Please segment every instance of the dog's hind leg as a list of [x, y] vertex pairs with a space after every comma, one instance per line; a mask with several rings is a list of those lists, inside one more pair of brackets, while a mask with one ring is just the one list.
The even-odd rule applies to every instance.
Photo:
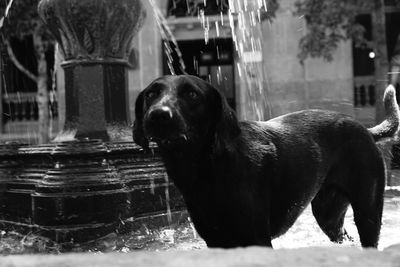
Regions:
[[375, 203], [368, 208], [368, 206], [362, 207], [363, 204], [354, 204], [352, 205], [354, 212], [354, 220], [358, 230], [360, 238], [361, 244], [364, 247], [377, 247], [379, 239], [381, 224], [381, 214], [379, 204]]
[[346, 239], [350, 238], [343, 227], [344, 219], [347, 209], [349, 205], [349, 201], [345, 195], [341, 192], [334, 186], [323, 186], [311, 203], [312, 207], [312, 211], [315, 218], [318, 224], [323, 231], [329, 238], [332, 242], [341, 243]]
[[385, 180], [383, 162], [378, 162], [380, 166], [373, 167], [374, 164], [369, 164], [369, 166], [357, 171], [359, 176], [363, 178], [356, 188], [353, 189], [350, 196], [350, 200], [354, 213], [354, 220], [357, 227], [361, 243], [363, 247], [377, 247], [380, 233], [383, 204], [383, 199]]

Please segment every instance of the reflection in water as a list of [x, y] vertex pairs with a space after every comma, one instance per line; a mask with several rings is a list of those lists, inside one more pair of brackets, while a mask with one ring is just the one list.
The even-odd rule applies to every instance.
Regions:
[[[175, 250], [197, 250], [206, 248], [204, 241], [197, 235], [191, 222], [188, 220], [178, 225], [173, 225], [159, 229], [150, 229], [145, 225], [134, 232], [123, 234], [113, 233], [90, 243], [78, 245], [74, 244], [64, 245], [62, 250], [60, 245], [42, 237], [37, 236], [33, 233], [23, 236], [14, 232], [0, 232], [0, 254], [44, 253], [77, 252], [90, 252], [94, 253], [105, 252], [128, 252], [140, 250], [152, 251]], [[353, 215], [351, 209], [347, 212], [345, 223], [346, 230], [354, 238], [354, 242], [348, 241], [340, 245], [332, 243], [321, 231], [311, 213], [311, 209], [308, 207], [304, 213], [287, 233], [281, 237], [273, 240], [273, 245], [275, 249], [284, 248], [293, 248], [317, 246], [353, 246], [360, 247], [357, 231], [353, 221]], [[383, 216], [383, 221], [379, 249], [383, 249], [389, 246], [400, 242], [400, 233], [399, 229], [400, 221], [400, 197], [386, 198]]]

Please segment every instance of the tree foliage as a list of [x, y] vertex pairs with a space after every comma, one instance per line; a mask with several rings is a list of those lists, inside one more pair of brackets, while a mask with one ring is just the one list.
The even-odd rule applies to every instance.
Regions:
[[[37, 86], [37, 95], [36, 99], [38, 107], [39, 117], [39, 135], [39, 143], [47, 143], [49, 140], [49, 115], [48, 74], [48, 68], [45, 54], [48, 49], [53, 47], [54, 40], [38, 15], [37, 8], [39, 0], [14, 0], [10, 9], [6, 17], [2, 20], [1, 37], [1, 42], [6, 46], [8, 54], [16, 67], [30, 78], [36, 82]], [[37, 75], [32, 74], [32, 72], [22, 65], [14, 54], [10, 41], [13, 38], [23, 39], [31, 35], [37, 61]], [[5, 0], [0, 0], [0, 14], [5, 14], [5, 10], [10, 2]]]
[[[23, 39], [28, 36], [34, 35], [35, 34], [41, 36], [46, 45], [54, 45], [54, 40], [40, 18], [37, 11], [37, 6], [40, 0], [14, 0], [10, 9], [7, 17], [4, 19], [3, 26], [1, 29], [1, 33], [2, 37], [6, 39], [15, 38]], [[0, 17], [2, 17], [5, 12], [6, 7], [10, 0], [0, 0]]]
[[[338, 45], [342, 41], [352, 39], [356, 46], [370, 46], [364, 36], [365, 28], [356, 22], [356, 17], [360, 12], [371, 13], [374, 11], [374, 0], [297, 0], [295, 3], [295, 15], [304, 17], [308, 30], [307, 34], [300, 40], [299, 46], [300, 48], [299, 57], [301, 61], [308, 57], [322, 57], [329, 61], [332, 60], [332, 56]], [[400, 7], [400, 0], [390, 0], [391, 4]]]

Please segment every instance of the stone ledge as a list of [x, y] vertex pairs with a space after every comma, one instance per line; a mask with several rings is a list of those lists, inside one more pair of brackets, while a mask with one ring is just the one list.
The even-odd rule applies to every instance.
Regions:
[[319, 247], [275, 250], [257, 247], [242, 249], [223, 250], [219, 249], [208, 249], [196, 251], [179, 251], [153, 252], [143, 252], [99, 254], [74, 254], [52, 255], [35, 255], [7, 256], [0, 259], [0, 266], [5, 267], [23, 267], [34, 266], [47, 267], [60, 266], [64, 267], [87, 266], [106, 267], [139, 266], [143, 267], [152, 266], [161, 266], [166, 267], [171, 266], [178, 267], [197, 266], [201, 267], [214, 266], [222, 267], [227, 266], [233, 266], [237, 267], [248, 266], [284, 266], [309, 267], [318, 266], [365, 267], [380, 266], [378, 267], [395, 266], [399, 266], [400, 262], [400, 243], [381, 251], [370, 249], [362, 250], [358, 248], [340, 247], [329, 247], [331, 248]]

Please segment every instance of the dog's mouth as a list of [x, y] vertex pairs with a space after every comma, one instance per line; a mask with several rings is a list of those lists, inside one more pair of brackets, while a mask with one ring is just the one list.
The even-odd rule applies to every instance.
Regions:
[[170, 147], [180, 146], [188, 144], [192, 140], [193, 134], [183, 118], [176, 114], [172, 113], [174, 115], [166, 116], [170, 113], [158, 113], [160, 114], [151, 115], [145, 118], [143, 127], [146, 138], [150, 141], [156, 142], [159, 146]]
[[170, 146], [176, 144], [185, 144], [189, 142], [190, 140], [190, 135], [185, 131], [179, 127], [175, 126], [176, 127], [170, 127], [166, 125], [163, 125], [163, 127], [152, 127], [152, 125], [148, 125], [148, 127], [145, 127], [145, 134], [149, 141], [155, 142], [160, 145], [166, 146]]
[[188, 143], [190, 140], [188, 135], [183, 133], [181, 134], [172, 135], [164, 136], [150, 136], [148, 137], [150, 141], [155, 142], [164, 146], [178, 145], [182, 145]]

